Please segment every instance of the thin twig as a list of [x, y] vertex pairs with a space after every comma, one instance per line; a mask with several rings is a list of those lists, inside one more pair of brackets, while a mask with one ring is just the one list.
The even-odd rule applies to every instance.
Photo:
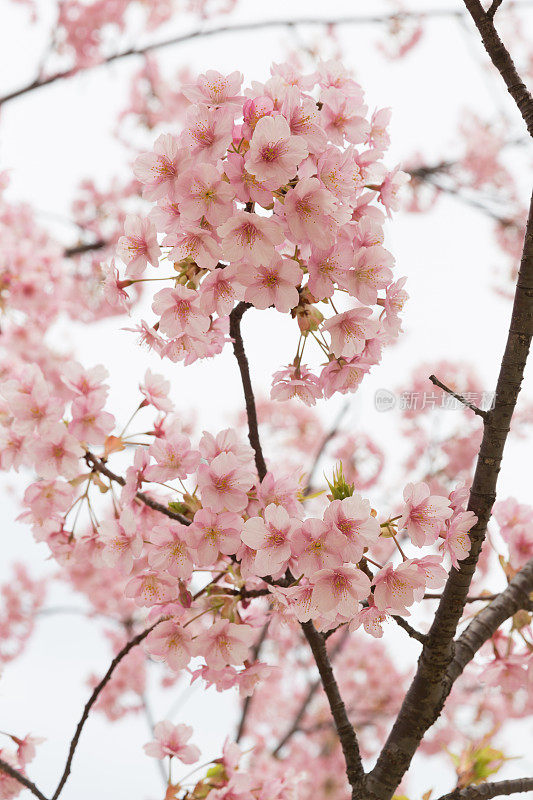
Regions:
[[473, 411], [476, 415], [481, 416], [484, 420], [487, 416], [488, 412], [479, 408], [469, 401], [463, 396], [455, 392], [443, 383], [434, 375], [430, 375], [429, 380], [435, 385], [456, 399], [464, 405]]
[[502, 4], [503, 0], [493, 0], [492, 4], [491, 5], [487, 11], [486, 14], [489, 18], [489, 19], [493, 20], [496, 13], [501, 4]]
[[404, 618], [398, 615], [391, 615], [393, 620], [405, 631], [407, 632], [410, 637], [416, 640], [422, 644], [426, 642], [427, 638], [427, 634], [422, 633], [409, 624]]
[[365, 777], [356, 733], [347, 715], [345, 705], [340, 694], [327, 651], [324, 637], [316, 629], [311, 621], [300, 624], [311, 649], [320, 674], [321, 680], [329, 705], [344, 755], [347, 777], [352, 790], [352, 798], [359, 797], [364, 785]]
[[[170, 518], [178, 521], [182, 524], [187, 526], [191, 524], [191, 520], [156, 501], [143, 492], [137, 492], [135, 496], [146, 505]], [[94, 469], [120, 485], [124, 486], [126, 482], [124, 478], [111, 471], [102, 460], [97, 458], [92, 452], [87, 451], [85, 455], [85, 459], [88, 465]]]
[[260, 481], [266, 476], [267, 469], [262, 450], [259, 434], [256, 406], [250, 375], [249, 366], [244, 347], [240, 326], [243, 314], [250, 307], [250, 303], [239, 302], [230, 315], [230, 336], [233, 342], [233, 351], [239, 367], [245, 400], [248, 425], [248, 432], [249, 440], [255, 455], [255, 462]]
[[106, 673], [99, 683], [97, 684], [85, 706], [81, 717], [71, 741], [65, 767], [57, 787], [51, 799], [52, 800], [57, 800], [69, 776], [74, 755], [84, 726], [88, 718], [91, 709], [102, 691], [110, 680], [114, 671], [118, 665], [130, 651], [144, 640], [157, 625], [169, 617], [162, 617], [146, 629], [131, 639], [127, 643], [119, 652], [112, 661]]
[[65, 248], [63, 252], [65, 257], [71, 257], [93, 251], [101, 249], [107, 246], [110, 243], [101, 239], [94, 242], [90, 243], [81, 244], [70, 247]]

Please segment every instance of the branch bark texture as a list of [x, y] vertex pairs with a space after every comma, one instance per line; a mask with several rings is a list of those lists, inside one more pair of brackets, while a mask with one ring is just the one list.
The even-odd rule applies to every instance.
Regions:
[[389, 800], [407, 769], [425, 733], [437, 719], [446, 696], [444, 679], [454, 656], [454, 636], [467, 599], [469, 589], [479, 556], [496, 495], [496, 485], [511, 420], [520, 389], [533, 332], [533, 201], [532, 197], [521, 264], [517, 282], [509, 332], [497, 383], [494, 407], [484, 419], [484, 431], [471, 490], [468, 508], [476, 514], [478, 521], [470, 533], [471, 549], [469, 556], [460, 563], [460, 569], [452, 568], [420, 658], [416, 674], [405, 698], [395, 723], [374, 768], [368, 777], [369, 795], [380, 800]]

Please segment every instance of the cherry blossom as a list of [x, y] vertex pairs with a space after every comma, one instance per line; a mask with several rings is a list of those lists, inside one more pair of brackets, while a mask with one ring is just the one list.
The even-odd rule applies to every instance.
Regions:
[[174, 725], [167, 720], [165, 720], [156, 724], [154, 728], [154, 741], [144, 745], [144, 749], [147, 755], [157, 758], [162, 759], [167, 756], [176, 758], [184, 764], [192, 764], [199, 760], [200, 755], [200, 751], [197, 746], [188, 744], [187, 743], [193, 735], [193, 728], [183, 724]]

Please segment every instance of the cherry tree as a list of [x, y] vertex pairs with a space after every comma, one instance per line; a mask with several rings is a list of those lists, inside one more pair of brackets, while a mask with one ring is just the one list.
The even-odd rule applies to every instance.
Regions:
[[[532, 63], [518, 20], [497, 0], [486, 9], [476, 0], [451, 10], [415, 12], [393, 3], [390, 12], [372, 17], [300, 20], [300, 24], [328, 26], [327, 42], [272, 65], [269, 77], [210, 69], [196, 76], [184, 67], [174, 83], [161, 73], [154, 51], [221, 32], [296, 25], [294, 19], [202, 26], [187, 33], [116, 49], [116, 37], [148, 32], [161, 36], [183, 6], [208, 21], [217, 13], [230, 14], [236, 4], [62, 0], [37, 77], [0, 97], [1, 105], [119, 60], [144, 58], [117, 126], [116, 136], [135, 150], [130, 178], [101, 190], [87, 178], [72, 208], [79, 239], [66, 246], [39, 222], [37, 210], [9, 199], [9, 174], [3, 172], [0, 210], [3, 302], [0, 461], [3, 470], [20, 472], [23, 482], [20, 518], [56, 565], [51, 578], [36, 578], [20, 563], [2, 589], [0, 661], [13, 670], [46, 608], [47, 590], [59, 580], [84, 597], [109, 638], [114, 656], [104, 674], [89, 676], [91, 693], [66, 744], [67, 756], [54, 787], [44, 788], [31, 778], [31, 762], [43, 740], [40, 731], [1, 731], [0, 798], [29, 792], [42, 800], [55, 800], [64, 794], [89, 717], [99, 711], [111, 722], [144, 710], [153, 730], [143, 755], [161, 762], [164, 800], [262, 800], [321, 797], [385, 800], [406, 798], [415, 755], [451, 754], [454, 789], [429, 785], [424, 798], [473, 800], [533, 791], [533, 776], [488, 781], [508, 760], [502, 745], [508, 727], [531, 711], [533, 678], [533, 506], [495, 494], [507, 438], [526, 435], [533, 413], [527, 404], [515, 412], [533, 332], [533, 217], [525, 218], [521, 178], [505, 165], [501, 153], [520, 145], [503, 130], [471, 116], [462, 123], [462, 157], [426, 163], [416, 153], [406, 165], [390, 163], [390, 108], [370, 108], [335, 36], [341, 25], [384, 25], [383, 57], [398, 60], [419, 47], [428, 17], [457, 16], [477, 29], [487, 63], [514, 99], [516, 119], [533, 134], [533, 101], [497, 29], [500, 15], [526, 72]], [[492, 220], [496, 238], [510, 265], [497, 290], [513, 300], [494, 396], [484, 404], [481, 383], [461, 352], [433, 365], [421, 364], [410, 379], [411, 395], [431, 394], [433, 408], [454, 404], [460, 423], [437, 442], [431, 432], [429, 404], [405, 404], [402, 437], [407, 451], [400, 486], [391, 485], [384, 469], [387, 457], [371, 429], [349, 430], [327, 408], [339, 394], [350, 398], [397, 344], [409, 312], [409, 280], [399, 272], [388, 235], [401, 204], [415, 215], [433, 208], [443, 194], [479, 209]], [[139, 374], [129, 420], [112, 414], [113, 374], [54, 344], [53, 332], [63, 319], [90, 326], [110, 318], [131, 335], [131, 367], [141, 344], [186, 381], [188, 366], [232, 352], [240, 379], [242, 404], [229, 428], [198, 431], [165, 376], [151, 369]], [[155, 667], [169, 696], [192, 681], [239, 698], [239, 721], [215, 759], [204, 764], [192, 719], [151, 719], [146, 673]], [[253, 315], [285, 328], [284, 359], [271, 377], [270, 398], [259, 398], [252, 379], [263, 367], [247, 350], [242, 322]], [[419, 656], [406, 667], [398, 654], [402, 640], [416, 647]], [[133, 143], [140, 129], [152, 142], [147, 150]], [[321, 47], [337, 49], [336, 58], [323, 58]]]

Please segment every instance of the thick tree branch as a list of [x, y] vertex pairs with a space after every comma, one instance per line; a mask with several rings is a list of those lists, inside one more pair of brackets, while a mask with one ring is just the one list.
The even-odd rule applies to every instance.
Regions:
[[497, 383], [494, 407], [484, 420], [484, 431], [471, 490], [468, 508], [476, 514], [478, 521], [470, 533], [471, 549], [469, 556], [460, 563], [460, 568], [451, 570], [418, 664], [417, 672], [407, 693], [396, 721], [374, 768], [368, 777], [369, 795], [380, 800], [389, 800], [409, 765], [423, 736], [439, 716], [445, 689], [443, 680], [454, 655], [453, 638], [465, 605], [496, 495], [496, 485], [511, 420], [520, 389], [533, 332], [533, 201], [532, 197], [520, 270], [518, 276], [509, 333]]
[[[464, 0], [465, 5], [471, 16], [480, 34], [484, 46], [493, 64], [500, 73], [524, 120], [529, 134], [533, 137], [533, 98], [516, 70], [514, 63], [509, 53], [503, 44], [495, 28], [491, 14], [492, 6], [489, 12], [485, 12], [480, 0]], [[499, 4], [493, 10], [496, 11]]]
[[522, 569], [510, 582], [506, 589], [502, 592], [487, 606], [479, 612], [455, 642], [455, 654], [446, 674], [446, 696], [452, 688], [453, 684], [484, 643], [497, 631], [501, 624], [511, 617], [521, 609], [528, 609], [532, 608], [531, 594], [533, 590], [533, 559], [530, 559]]
[[233, 310], [230, 315], [230, 336], [233, 341], [233, 351], [239, 367], [245, 400], [248, 424], [249, 440], [255, 455], [255, 462], [260, 481], [262, 481], [266, 474], [267, 470], [263, 454], [259, 435], [257, 415], [253, 390], [250, 375], [249, 366], [244, 347], [240, 326], [243, 314], [250, 307], [250, 303], [240, 302]]
[[[7, 94], [0, 98], [0, 105], [30, 92], [103, 65], [134, 56], [141, 56], [154, 51], [200, 39], [210, 38], [217, 35], [247, 33], [254, 31], [276, 28], [292, 28], [298, 25], [313, 26], [384, 24], [394, 21], [414, 19], [459, 18], [464, 17], [464, 12], [447, 8], [436, 8], [425, 11], [407, 11], [399, 13], [371, 15], [349, 15], [340, 17], [324, 18], [303, 17], [298, 19], [277, 19], [225, 25], [210, 29], [198, 29], [182, 35], [174, 36], [142, 46], [128, 48], [104, 58], [101, 62], [76, 69], [59, 71], [45, 78], [39, 78]], [[515, 0], [514, 7], [531, 7], [531, 0]]]
[[[187, 526], [191, 524], [191, 520], [158, 502], [143, 492], [137, 492], [136, 496], [139, 500], [152, 509], [161, 513], [170, 518], [178, 521], [182, 524]], [[123, 486], [125, 485], [125, 479], [111, 471], [104, 462], [89, 451], [85, 453], [85, 459], [88, 465], [93, 469], [109, 478], [111, 480]]]
[[339, 738], [345, 759], [347, 777], [352, 789], [352, 798], [360, 798], [363, 790], [365, 778], [356, 733], [348, 718], [345, 706], [340, 694], [333, 672], [330, 660], [328, 655], [324, 638], [315, 628], [313, 623], [309, 621], [301, 625], [314, 657], [319, 671], [323, 688], [327, 697], [337, 734]]
[[496, 797], [507, 796], [518, 793], [521, 793], [533, 790], [533, 778], [521, 778], [496, 782], [486, 783], [476, 786], [470, 786], [463, 789], [457, 790], [440, 797], [438, 800], [489, 800]]
[[36, 785], [2, 758], [0, 758], [0, 770], [8, 774], [31, 792], [35, 796], [41, 800], [47, 800], [44, 794], [38, 789]]
[[74, 755], [84, 726], [88, 718], [91, 709], [102, 691], [110, 680], [114, 671], [119, 664], [130, 651], [144, 640], [155, 627], [168, 617], [162, 617], [146, 629], [131, 639], [127, 643], [119, 652], [112, 661], [106, 673], [99, 683], [97, 684], [85, 706], [81, 717], [71, 741], [65, 767], [57, 787], [51, 799], [52, 800], [57, 800], [69, 776]]

